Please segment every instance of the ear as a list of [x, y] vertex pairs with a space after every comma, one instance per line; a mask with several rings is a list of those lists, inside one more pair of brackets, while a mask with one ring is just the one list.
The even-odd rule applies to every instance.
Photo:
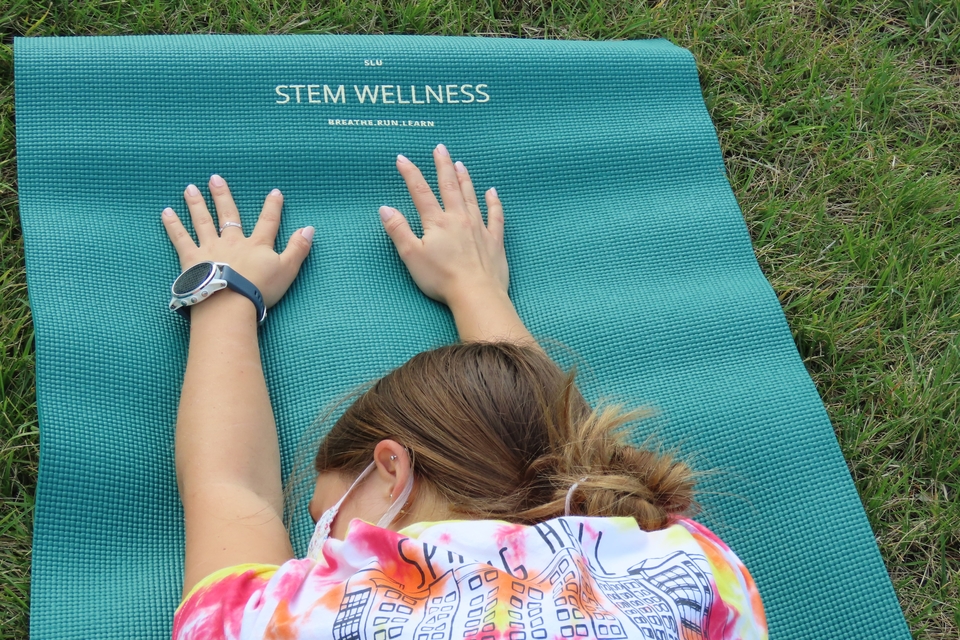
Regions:
[[395, 499], [405, 487], [409, 477], [412, 473], [411, 459], [405, 447], [393, 440], [385, 439], [377, 444], [374, 451], [374, 459], [377, 465], [376, 472], [378, 479], [386, 491], [388, 501]]

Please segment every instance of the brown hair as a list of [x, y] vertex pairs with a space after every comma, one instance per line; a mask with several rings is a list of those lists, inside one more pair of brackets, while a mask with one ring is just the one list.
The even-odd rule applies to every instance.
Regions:
[[316, 472], [335, 470], [357, 476], [372, 460], [374, 447], [383, 439], [394, 439], [410, 451], [416, 479], [429, 484], [464, 519], [495, 519], [528, 524], [563, 515], [569, 487], [579, 483], [571, 498], [570, 515], [631, 516], [644, 531], [665, 528], [672, 514], [683, 514], [696, 506], [693, 499], [694, 475], [689, 467], [671, 456], [625, 445], [623, 426], [654, 413], [646, 408], [625, 411], [620, 404], [591, 408], [575, 384], [576, 364], [566, 375], [554, 361], [537, 348], [508, 342], [470, 342], [450, 344], [418, 354], [374, 383], [343, 413], [319, 447], [313, 465]]

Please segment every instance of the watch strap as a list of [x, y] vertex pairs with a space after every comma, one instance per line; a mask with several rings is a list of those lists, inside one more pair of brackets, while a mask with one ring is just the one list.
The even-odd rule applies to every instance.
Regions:
[[228, 288], [245, 296], [251, 300], [255, 305], [258, 318], [258, 324], [262, 324], [266, 316], [266, 307], [261, 294], [258, 288], [254, 284], [234, 270], [228, 265], [223, 265], [221, 269], [221, 278], [226, 281]]

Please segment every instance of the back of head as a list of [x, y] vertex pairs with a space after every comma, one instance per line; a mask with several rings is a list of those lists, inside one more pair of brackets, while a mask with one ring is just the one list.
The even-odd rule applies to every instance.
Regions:
[[417, 479], [427, 482], [463, 519], [495, 519], [530, 524], [564, 514], [569, 488], [578, 485], [570, 497], [570, 515], [631, 516], [647, 531], [665, 527], [671, 514], [685, 513], [693, 504], [693, 478], [690, 468], [669, 456], [636, 449], [624, 443], [623, 426], [651, 413], [646, 410], [623, 411], [619, 405], [592, 409], [575, 385], [576, 367], [565, 373], [539, 349], [506, 342], [455, 343], [418, 354], [376, 382], [346, 410], [323, 441], [313, 464], [317, 471], [337, 470], [357, 475], [370, 463], [376, 443], [387, 438], [397, 441], [410, 451]]

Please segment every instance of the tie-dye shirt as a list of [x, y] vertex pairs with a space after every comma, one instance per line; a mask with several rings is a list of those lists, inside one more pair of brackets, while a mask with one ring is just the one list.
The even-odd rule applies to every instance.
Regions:
[[645, 533], [632, 518], [572, 517], [555, 518], [530, 527], [498, 521], [450, 521], [418, 524], [396, 532], [353, 519], [344, 540], [328, 539], [323, 545], [321, 562], [293, 558], [282, 565], [244, 564], [222, 569], [201, 580], [176, 609], [173, 640], [226, 638], [230, 639], [441, 640], [532, 640], [572, 638], [694, 640], [767, 639], [766, 619], [759, 593], [747, 569], [727, 545], [701, 524], [681, 517], [665, 529]]

